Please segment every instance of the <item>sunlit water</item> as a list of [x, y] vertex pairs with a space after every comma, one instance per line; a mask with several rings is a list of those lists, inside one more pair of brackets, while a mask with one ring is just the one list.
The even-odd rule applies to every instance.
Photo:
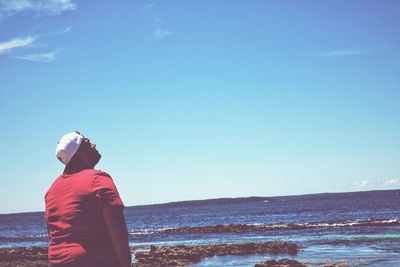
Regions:
[[[256, 198], [187, 202], [168, 204], [125, 208], [125, 214], [130, 234], [130, 246], [147, 245], [209, 244], [275, 241], [285, 241], [299, 244], [302, 248], [297, 255], [264, 255], [230, 256], [206, 258], [194, 267], [213, 266], [253, 266], [257, 262], [270, 259], [292, 258], [303, 262], [324, 263], [330, 260], [348, 263], [352, 266], [400, 266], [400, 190], [338, 194], [326, 194], [306, 196], [270, 198]], [[48, 241], [43, 212], [34, 213], [12, 214], [0, 215], [0, 247], [37, 246], [46, 246]], [[190, 234], [167, 234], [162, 231], [171, 228], [215, 226], [216, 225], [239, 224], [265, 226], [267, 230], [257, 230], [240, 233], [200, 233], [194, 229]]]

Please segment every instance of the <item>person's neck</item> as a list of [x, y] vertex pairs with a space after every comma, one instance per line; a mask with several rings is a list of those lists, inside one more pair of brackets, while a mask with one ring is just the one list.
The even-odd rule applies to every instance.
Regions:
[[90, 166], [79, 163], [76, 163], [72, 164], [68, 164], [65, 168], [63, 174], [72, 174], [77, 173], [83, 170], [87, 169], [91, 169], [91, 167]]

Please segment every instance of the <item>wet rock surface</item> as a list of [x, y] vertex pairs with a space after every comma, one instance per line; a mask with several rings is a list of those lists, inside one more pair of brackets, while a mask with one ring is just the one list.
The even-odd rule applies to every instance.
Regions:
[[0, 267], [22, 267], [26, 266], [33, 267], [46, 267], [50, 266], [47, 260], [47, 247], [23, 247], [21, 248], [6, 248], [0, 249]]
[[204, 245], [188, 246], [184, 245], [176, 246], [152, 246], [149, 252], [137, 252], [135, 256], [137, 261], [134, 266], [139, 267], [162, 266], [184, 266], [200, 262], [202, 258], [215, 256], [238, 255], [263, 254], [286, 254], [295, 255], [299, 250], [299, 245], [283, 242], [267, 242], [265, 243], [252, 243], [230, 244], [208, 245]]
[[307, 266], [295, 260], [286, 259], [282, 259], [280, 260], [269, 260], [255, 264], [254, 267], [305, 267]]
[[[295, 255], [300, 249], [299, 245], [282, 242], [267, 242], [265, 243], [249, 243], [231, 244], [209, 245], [185, 246], [186, 245], [172, 246], [139, 246], [131, 247], [132, 252], [136, 258], [137, 262], [131, 265], [135, 267], [148, 267], [189, 266], [195, 263], [200, 262], [203, 258], [215, 256], [238, 255], [263, 254], [284, 254]], [[0, 267], [49, 267], [50, 265], [47, 260], [47, 247], [23, 247], [21, 248], [0, 248]], [[292, 260], [285, 259], [281, 260], [270, 260], [258, 263], [254, 267], [263, 267], [267, 266], [280, 267], [293, 267], [312, 266], [335, 267], [349, 267], [347, 263], [334, 262], [302, 263]]]
[[322, 265], [325, 267], [348, 267], [350, 266], [346, 263], [342, 263], [338, 262], [339, 263], [329, 263]]
[[10, 248], [0, 249], [0, 259], [1, 261], [10, 260], [31, 259], [40, 260], [46, 260], [47, 258], [47, 248], [45, 247], [22, 247], [18, 248]]

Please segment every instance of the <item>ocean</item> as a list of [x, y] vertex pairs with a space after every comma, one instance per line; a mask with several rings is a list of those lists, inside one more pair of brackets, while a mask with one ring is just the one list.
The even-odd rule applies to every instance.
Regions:
[[[131, 246], [151, 245], [208, 244], [278, 241], [294, 242], [302, 247], [298, 255], [263, 255], [229, 256], [206, 258], [193, 267], [216, 266], [253, 266], [257, 262], [269, 259], [291, 258], [303, 262], [314, 263], [332, 261], [346, 262], [351, 266], [400, 266], [400, 190], [386, 190], [365, 192], [317, 194], [297, 196], [237, 198], [179, 202], [155, 205], [126, 207], [125, 212]], [[48, 239], [43, 212], [31, 212], [33, 213], [0, 214], [0, 247], [47, 246]]]

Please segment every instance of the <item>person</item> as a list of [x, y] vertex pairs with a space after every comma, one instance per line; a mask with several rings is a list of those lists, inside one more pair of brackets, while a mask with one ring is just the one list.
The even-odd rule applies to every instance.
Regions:
[[58, 143], [56, 150], [56, 156], [66, 166], [62, 174], [52, 183], [45, 196], [45, 214], [49, 238], [48, 258], [52, 266], [69, 267], [124, 267], [131, 266], [131, 254], [128, 242], [128, 233], [123, 212], [124, 206], [116, 187], [110, 175], [105, 172], [94, 169], [101, 157], [94, 143], [78, 132], [73, 132], [63, 136]]

